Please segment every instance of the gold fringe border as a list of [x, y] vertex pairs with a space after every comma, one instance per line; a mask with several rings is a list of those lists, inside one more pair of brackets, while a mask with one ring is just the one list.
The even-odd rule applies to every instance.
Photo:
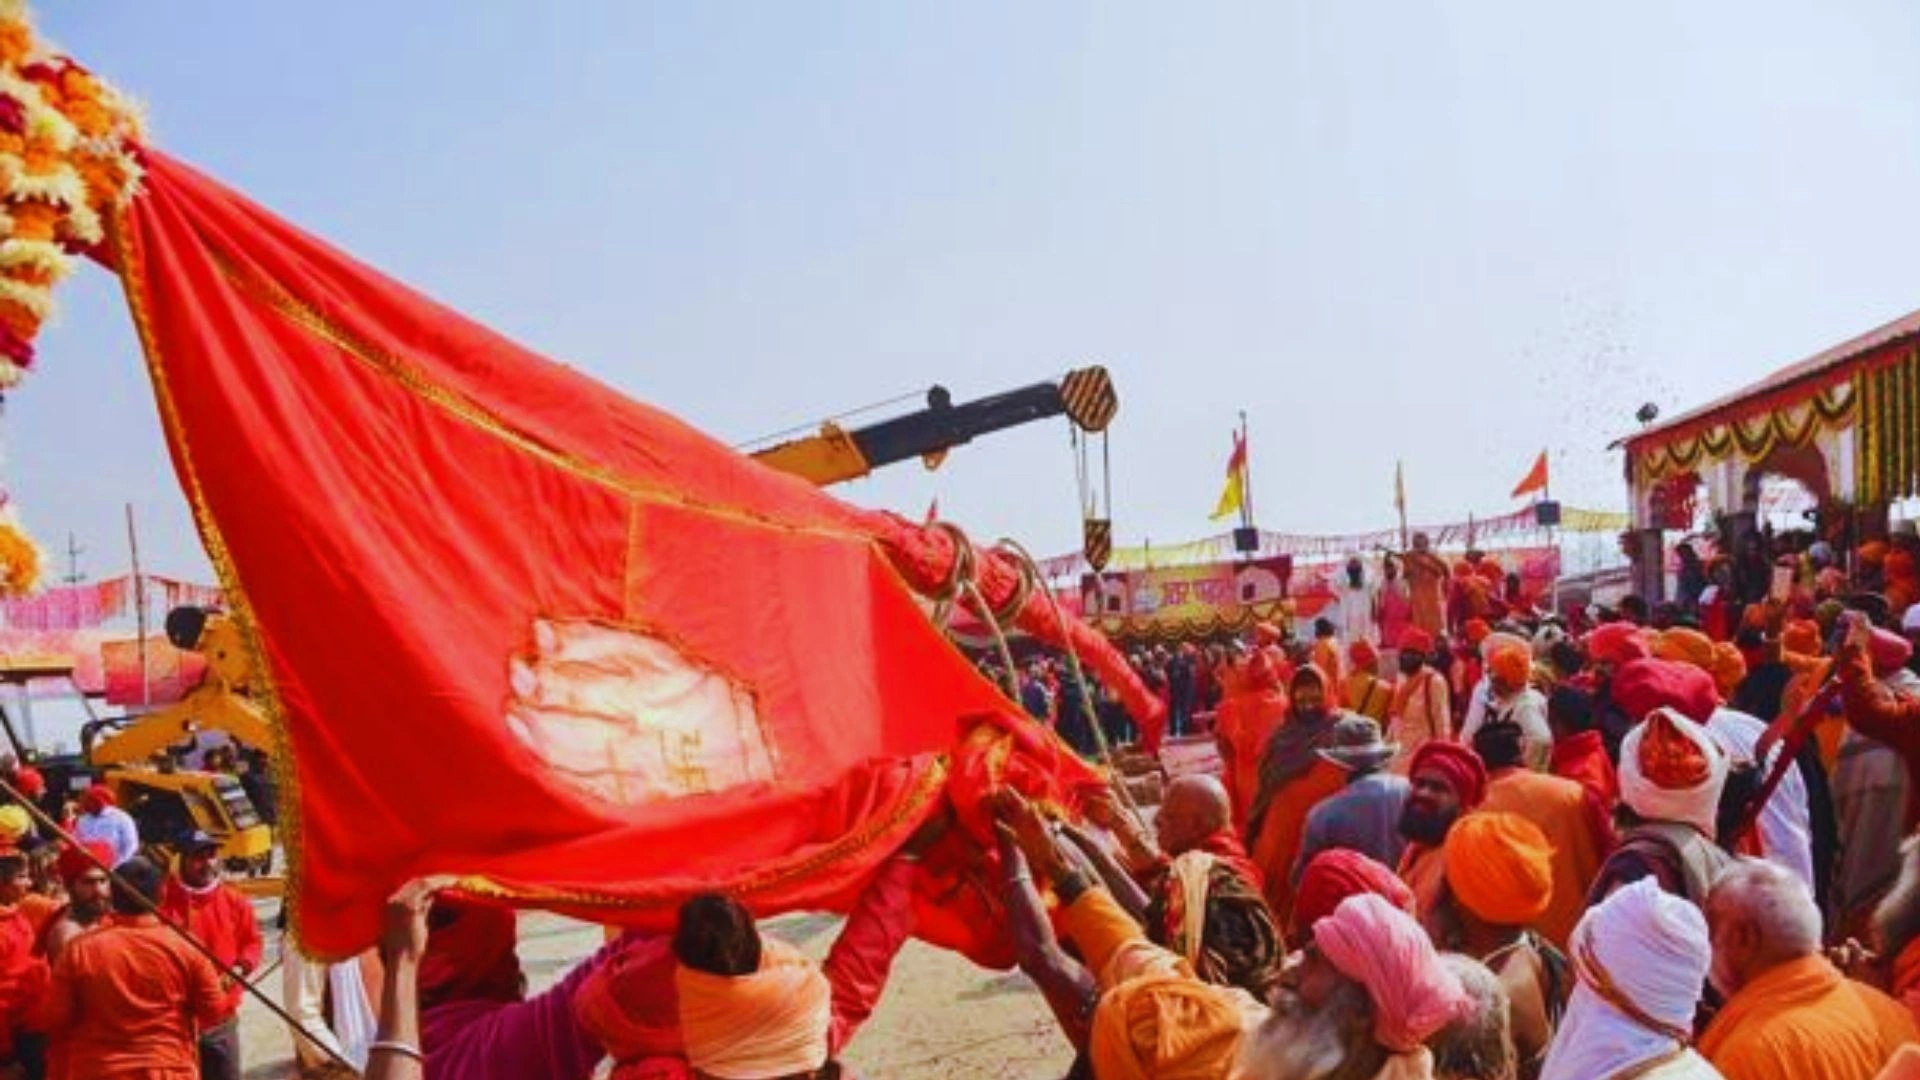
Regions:
[[[194, 456], [168, 382], [165, 363], [147, 304], [144, 256], [132, 239], [130, 223], [131, 199], [115, 205], [108, 234], [127, 301], [141, 344], [163, 426], [177, 453], [182, 480], [204, 547], [213, 565], [263, 691], [263, 710], [276, 735], [269, 758], [275, 782], [280, 835], [287, 864], [285, 902], [289, 927], [300, 940], [304, 876], [301, 857], [304, 846], [301, 787], [283, 700], [264, 646], [250, 600], [207, 500], [194, 461]], [[315, 960], [344, 961], [352, 955], [328, 956], [315, 954]]]

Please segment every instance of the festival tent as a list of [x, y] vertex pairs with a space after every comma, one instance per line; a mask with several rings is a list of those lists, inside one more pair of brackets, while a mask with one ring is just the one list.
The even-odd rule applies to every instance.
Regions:
[[[323, 957], [355, 954], [375, 941], [384, 897], [410, 877], [451, 872], [468, 892], [619, 923], [665, 927], [690, 893], [724, 889], [762, 913], [846, 905], [883, 858], [949, 803], [962, 831], [993, 847], [981, 796], [1001, 783], [1068, 805], [1096, 775], [978, 674], [921, 609], [923, 599], [969, 603], [1057, 648], [1072, 647], [1145, 725], [1163, 711], [1104, 637], [1053, 607], [1016, 551], [976, 548], [958, 528], [857, 509], [525, 349], [342, 254], [144, 142], [133, 114], [109, 87], [35, 39], [18, 2], [0, 4], [0, 384], [20, 383], [70, 251], [84, 252], [121, 277], [179, 481], [253, 660], [255, 691], [281, 735], [276, 760], [290, 864], [289, 899], [300, 942]], [[994, 963], [1011, 962], [1003, 928], [938, 851], [923, 864], [921, 934]]]

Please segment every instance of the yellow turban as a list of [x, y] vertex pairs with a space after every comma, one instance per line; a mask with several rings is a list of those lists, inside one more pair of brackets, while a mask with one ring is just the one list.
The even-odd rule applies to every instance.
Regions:
[[8, 804], [0, 807], [0, 841], [9, 844], [16, 844], [32, 830], [31, 818], [25, 809], [17, 805]]
[[1705, 634], [1692, 628], [1677, 627], [1660, 633], [1654, 642], [1653, 651], [1656, 658], [1688, 664], [1711, 675], [1715, 672], [1716, 662], [1714, 641]]
[[1553, 887], [1552, 846], [1537, 826], [1516, 814], [1498, 812], [1476, 812], [1463, 816], [1450, 828], [1444, 845], [1446, 881], [1452, 894], [1465, 909], [1488, 923], [1501, 926], [1525, 926], [1543, 914], [1551, 902]]
[[702, 1073], [725, 1080], [756, 1080], [810, 1073], [826, 1065], [829, 1056], [828, 1035], [831, 1019], [831, 987], [819, 969], [796, 950], [775, 939], [763, 938], [761, 964], [754, 974], [734, 977], [720, 976], [679, 966], [675, 972], [680, 1024], [688, 1062]]
[[1747, 668], [1744, 656], [1736, 646], [1727, 642], [1715, 643], [1715, 664], [1712, 671], [1718, 691], [1723, 699], [1731, 700], [1747, 675]]
[[1260, 1008], [1245, 992], [1204, 983], [1184, 972], [1164, 969], [1116, 984], [1102, 995], [1094, 1014], [1089, 1048], [1094, 1074], [1102, 1080], [1211, 1080], [1229, 1075], [1244, 1032], [1255, 1026]]

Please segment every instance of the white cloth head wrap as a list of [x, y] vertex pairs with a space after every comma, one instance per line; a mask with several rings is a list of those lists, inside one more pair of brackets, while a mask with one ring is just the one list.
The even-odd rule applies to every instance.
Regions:
[[[1729, 761], [1725, 750], [1706, 728], [1669, 708], [1657, 710], [1625, 736], [1621, 746], [1618, 770], [1622, 801], [1643, 818], [1689, 824], [1710, 839], [1716, 837], [1718, 804], [1729, 771]], [[1643, 772], [1640, 750], [1654, 717], [1662, 717], [1684, 737], [1698, 746], [1708, 765], [1708, 774], [1700, 784], [1684, 788], [1669, 788], [1658, 785]]]
[[1588, 1080], [1612, 1075], [1685, 1046], [1712, 957], [1708, 927], [1698, 906], [1665, 892], [1649, 877], [1621, 887], [1582, 918], [1570, 939], [1569, 952], [1579, 979], [1544, 1065], [1540, 1080]]

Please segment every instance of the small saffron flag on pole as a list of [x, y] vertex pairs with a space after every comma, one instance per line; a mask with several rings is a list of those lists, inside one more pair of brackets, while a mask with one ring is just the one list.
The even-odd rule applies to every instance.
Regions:
[[1244, 504], [1248, 455], [1244, 434], [1236, 433], [1234, 437], [1233, 448], [1226, 470], [1226, 482], [1215, 509], [1211, 516], [1211, 520], [1219, 520], [1240, 512]]
[[1513, 490], [1511, 497], [1517, 499], [1536, 492], [1543, 492], [1548, 489], [1549, 477], [1547, 452], [1543, 449], [1526, 475]]

